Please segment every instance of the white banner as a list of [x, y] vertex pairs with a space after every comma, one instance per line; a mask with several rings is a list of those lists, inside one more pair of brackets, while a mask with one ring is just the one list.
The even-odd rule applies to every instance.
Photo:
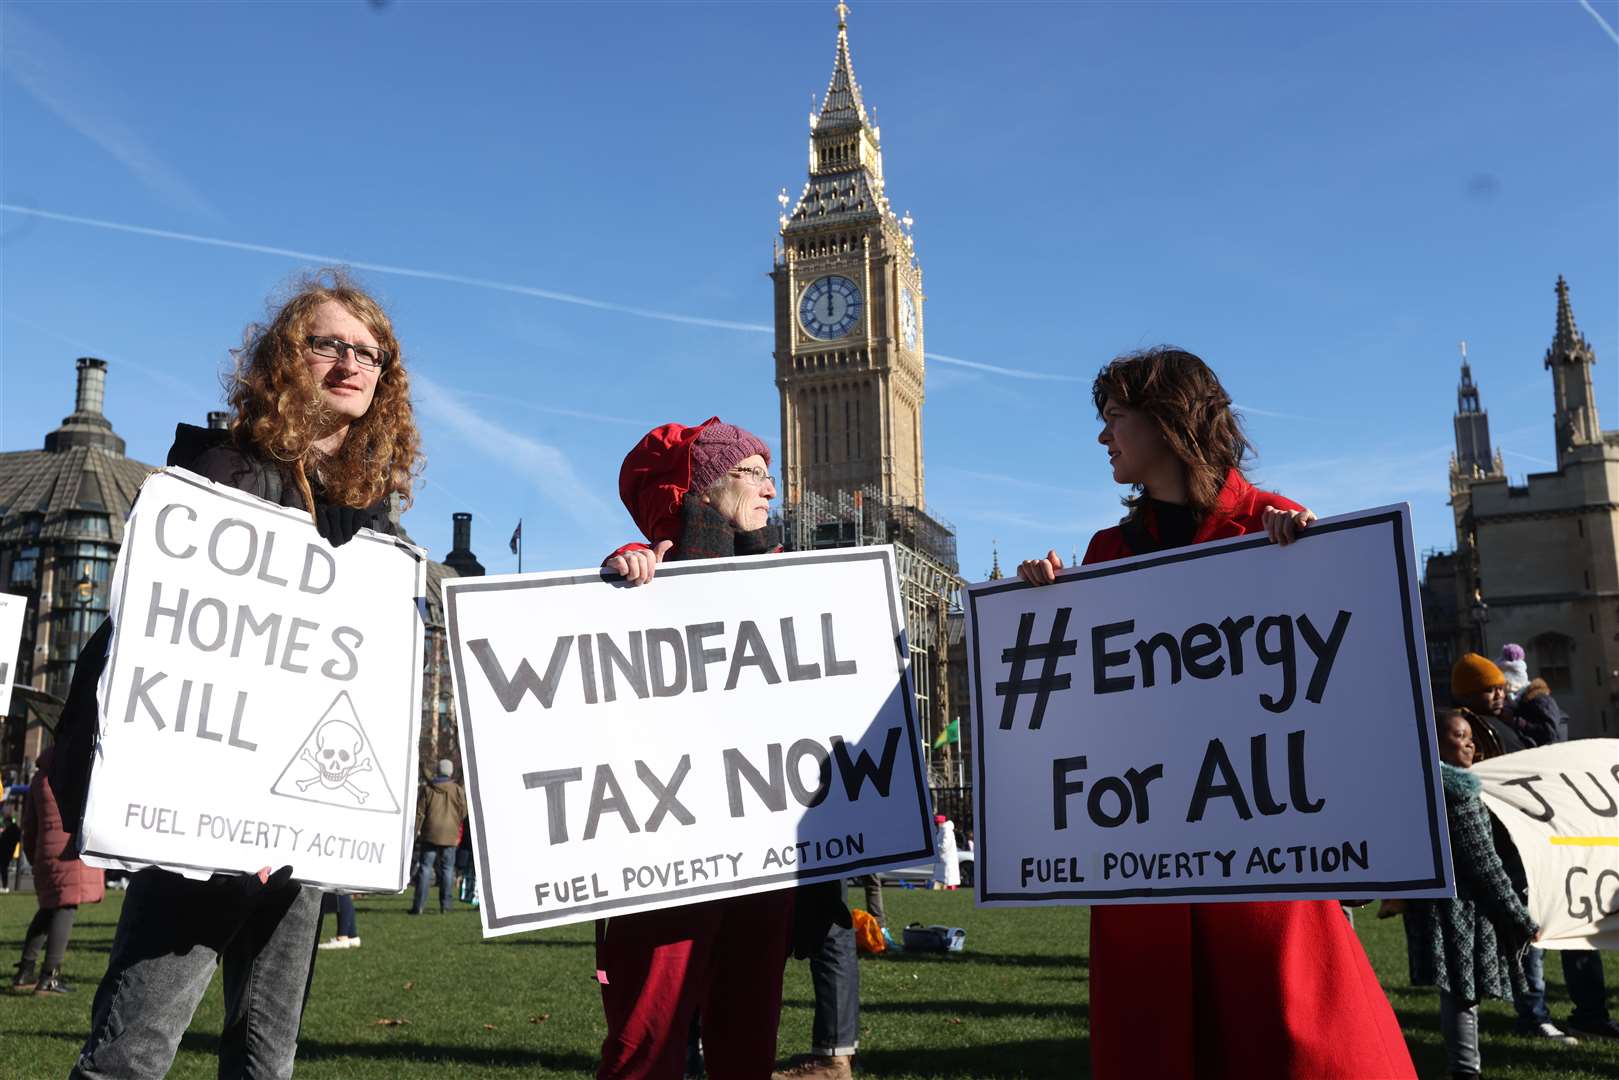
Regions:
[[8, 714], [13, 687], [17, 677], [17, 666], [23, 622], [26, 611], [27, 600], [24, 596], [0, 592], [0, 718]]
[[414, 821], [422, 655], [423, 552], [395, 538], [365, 530], [339, 549], [320, 539], [307, 516], [172, 467], [154, 474], [142, 486], [113, 576], [111, 650], [98, 690], [102, 726], [85, 815], [86, 862], [107, 866], [158, 865], [193, 876], [291, 865], [299, 881], [358, 891], [398, 891], [406, 885]]
[[912, 693], [903, 656], [903, 626], [892, 547], [666, 563], [649, 585], [631, 589], [595, 570], [446, 581], [445, 599], [485, 933], [490, 936], [791, 886], [915, 863], [933, 856], [931, 822]]
[[1482, 797], [1487, 807], [1504, 824], [1521, 858], [1529, 887], [1528, 910], [1542, 930], [1537, 946], [1546, 949], [1619, 949], [1619, 739], [1584, 739], [1531, 749], [1480, 762], [1471, 769], [1482, 782]]
[[1451, 895], [1453, 888], [1408, 511], [1403, 505], [1317, 522], [1285, 549], [1260, 534], [1074, 569], [1052, 585], [1037, 588], [1014, 580], [977, 584], [967, 591], [968, 648], [977, 771], [976, 897], [981, 905], [1087, 904]]

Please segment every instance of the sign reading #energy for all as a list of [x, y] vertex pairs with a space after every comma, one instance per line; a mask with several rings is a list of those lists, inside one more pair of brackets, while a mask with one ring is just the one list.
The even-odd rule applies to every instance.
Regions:
[[977, 804], [976, 890], [980, 904], [1082, 904], [1447, 895], [1454, 894], [1407, 506], [1402, 505], [1317, 522], [1285, 549], [1260, 534], [1073, 569], [1046, 587], [1005, 580], [970, 586], [967, 605]]

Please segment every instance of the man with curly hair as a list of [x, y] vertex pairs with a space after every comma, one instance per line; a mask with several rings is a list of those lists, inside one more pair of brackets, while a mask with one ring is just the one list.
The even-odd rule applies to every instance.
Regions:
[[[406, 499], [421, 459], [399, 347], [387, 315], [372, 297], [337, 272], [304, 279], [266, 323], [249, 326], [230, 383], [231, 420], [227, 431], [179, 425], [167, 462], [264, 499], [308, 512], [322, 538], [335, 547], [346, 543], [363, 527], [392, 532], [387, 501], [396, 493]], [[90, 1033], [70, 1077], [91, 1080], [164, 1076], [216, 968], [223, 967], [226, 1018], [219, 1046], [219, 1077], [282, 1080], [291, 1076], [320, 917], [320, 891], [291, 881], [291, 866], [249, 874], [217, 874], [198, 880], [152, 866], [134, 875], [125, 900], [106, 973], [94, 997]], [[81, 652], [63, 715], [51, 780], [69, 830], [80, 828], [97, 726], [96, 686], [107, 660], [111, 623], [102, 626]]]

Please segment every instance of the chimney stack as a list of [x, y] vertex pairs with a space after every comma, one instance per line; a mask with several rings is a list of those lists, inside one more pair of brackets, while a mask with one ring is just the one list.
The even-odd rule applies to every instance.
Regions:
[[460, 577], [482, 576], [487, 572], [471, 550], [471, 540], [472, 514], [468, 512], [454, 512], [452, 516], [452, 526], [453, 544], [452, 550], [442, 561]]
[[216, 410], [207, 412], [207, 427], [210, 429], [223, 430], [228, 427], [229, 412]]
[[44, 449], [49, 452], [61, 452], [80, 446], [98, 448], [118, 456], [125, 455], [125, 442], [113, 432], [111, 423], [104, 414], [108, 362], [100, 358], [82, 357], [77, 360], [77, 383], [74, 412], [63, 419], [59, 427], [45, 436]]
[[108, 365], [106, 360], [89, 357], [82, 357], [77, 360], [78, 369], [75, 414], [104, 415], [106, 373]]

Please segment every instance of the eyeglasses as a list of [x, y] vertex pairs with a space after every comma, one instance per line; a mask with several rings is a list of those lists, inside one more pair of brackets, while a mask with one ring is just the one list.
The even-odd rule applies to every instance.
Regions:
[[757, 487], [761, 487], [768, 483], [773, 487], [777, 486], [776, 478], [760, 467], [738, 467], [731, 472], [737, 479], [742, 479]]
[[345, 352], [352, 351], [356, 361], [360, 366], [371, 369], [381, 368], [390, 358], [390, 353], [386, 350], [377, 347], [350, 343], [338, 338], [318, 335], [308, 335], [305, 340], [311, 352], [320, 357], [336, 360], [343, 358]]

